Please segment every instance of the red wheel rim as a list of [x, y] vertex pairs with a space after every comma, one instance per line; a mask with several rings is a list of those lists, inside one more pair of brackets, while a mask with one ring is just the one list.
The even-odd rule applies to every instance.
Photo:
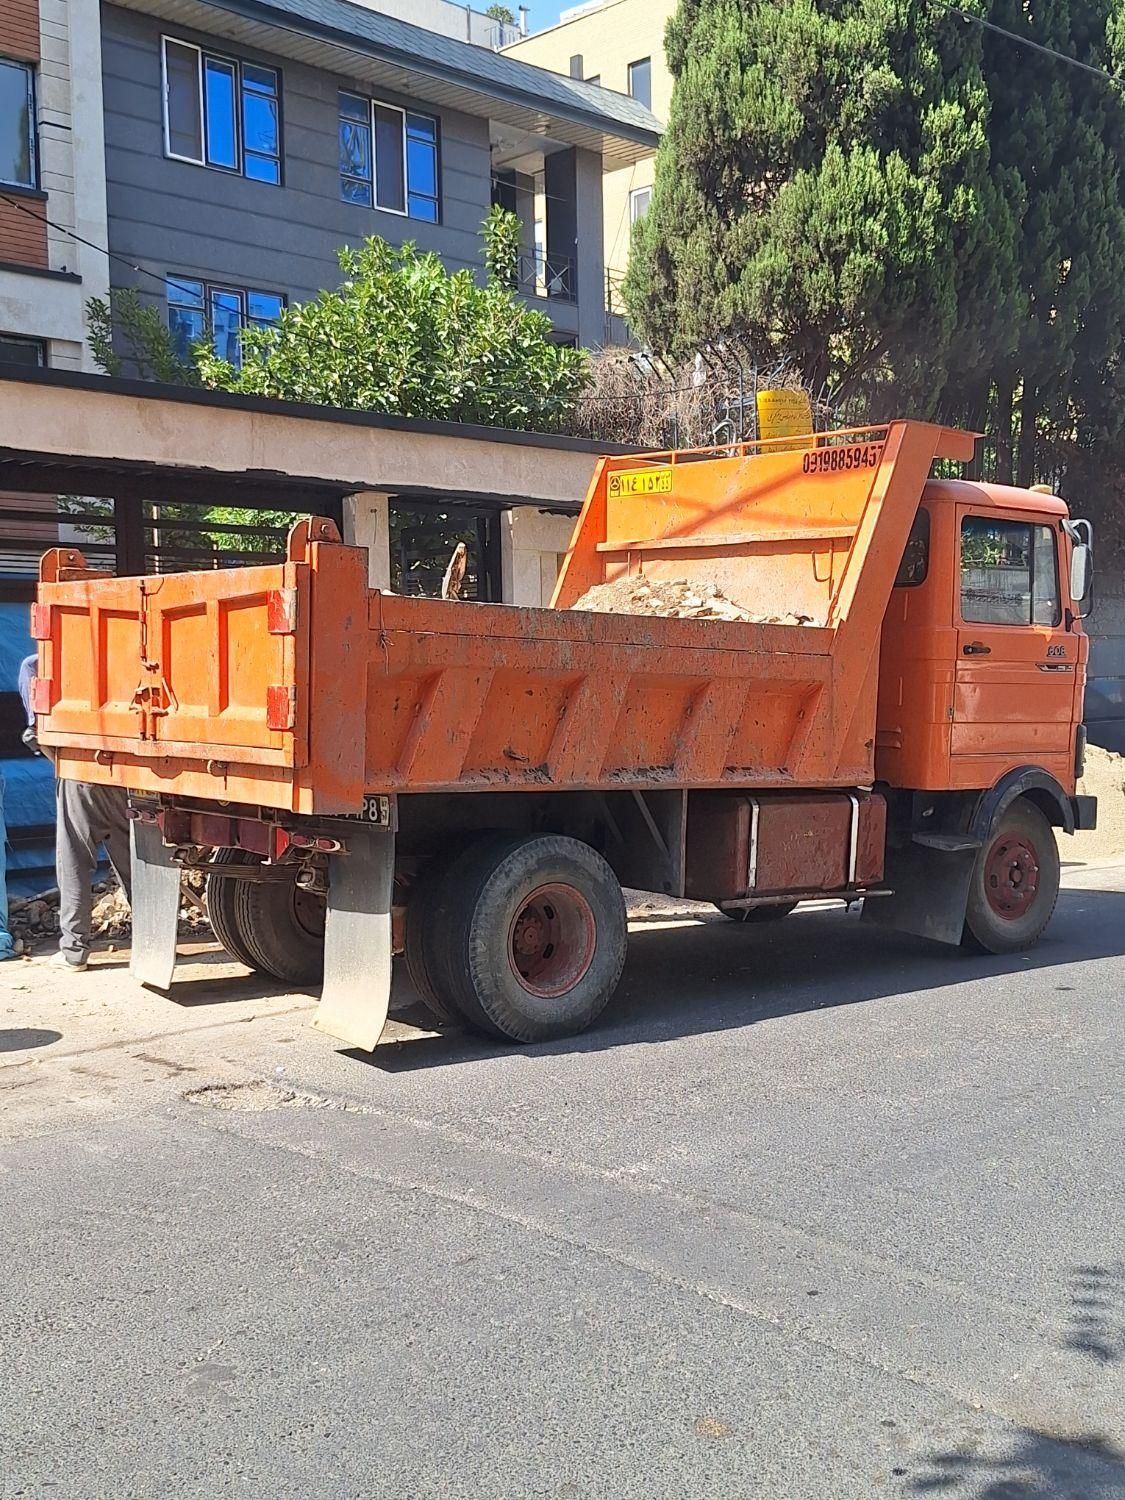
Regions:
[[1004, 920], [1016, 920], [1026, 915], [1034, 903], [1039, 887], [1040, 868], [1036, 848], [1026, 836], [1001, 834], [994, 842], [987, 855], [984, 872], [984, 890], [991, 910]]
[[583, 978], [593, 961], [596, 937], [596, 926], [590, 905], [577, 888], [562, 884], [546, 884], [532, 891], [523, 901], [510, 926], [508, 946], [509, 963], [513, 973], [523, 988], [539, 998], [556, 998], [568, 992]]

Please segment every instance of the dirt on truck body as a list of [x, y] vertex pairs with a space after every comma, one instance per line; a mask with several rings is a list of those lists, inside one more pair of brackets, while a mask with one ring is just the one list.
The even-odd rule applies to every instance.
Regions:
[[[865, 918], [1001, 953], [1034, 942], [1053, 909], [1060, 865], [1054, 831], [1093, 826], [1093, 800], [1077, 796], [1087, 641], [1080, 623], [1090, 575], [1089, 532], [1054, 495], [931, 477], [933, 465], [971, 459], [973, 436], [926, 423], [894, 424], [702, 453], [666, 453], [599, 461], [549, 610], [397, 596], [367, 588], [366, 556], [319, 518], [297, 524], [282, 565], [141, 579], [97, 575], [69, 548], [46, 555], [33, 629], [41, 648], [35, 695], [41, 741], [55, 749], [62, 774], [128, 787], [134, 808], [135, 972], [150, 984], [170, 984], [175, 964], [174, 898], [181, 866], [205, 863], [217, 936], [240, 960], [289, 982], [325, 976], [319, 1025], [354, 1045], [373, 1047], [386, 1017], [392, 951], [403, 951], [418, 989], [436, 1014], [518, 1042], [565, 1034], [593, 1022], [617, 986], [626, 947], [621, 885], [711, 901], [737, 920], [774, 920], [811, 894], [864, 902]], [[643, 613], [582, 608], [617, 596], [650, 604]]]

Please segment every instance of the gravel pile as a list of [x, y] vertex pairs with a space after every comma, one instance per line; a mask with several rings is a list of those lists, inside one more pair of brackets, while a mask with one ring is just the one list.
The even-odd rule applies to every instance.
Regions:
[[1079, 785], [1078, 791], [1098, 798], [1098, 828], [1092, 832], [1076, 834], [1072, 839], [1063, 838], [1060, 846], [1064, 860], [1099, 861], [1125, 855], [1125, 756], [1091, 745], [1086, 752], [1085, 774]]
[[734, 622], [798, 625], [812, 624], [812, 616], [793, 613], [782, 616], [754, 614], [734, 602], [711, 580], [663, 580], [634, 575], [594, 586], [578, 599], [570, 608], [584, 611], [681, 618], [713, 619]]

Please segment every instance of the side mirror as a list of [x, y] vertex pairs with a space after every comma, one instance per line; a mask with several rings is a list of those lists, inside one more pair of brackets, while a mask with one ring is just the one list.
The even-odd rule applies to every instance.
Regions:
[[1068, 521], [1063, 524], [1072, 544], [1069, 589], [1074, 614], [1078, 618], [1085, 618], [1090, 612], [1092, 605], [1093, 575], [1092, 527], [1088, 521]]
[[1087, 544], [1076, 544], [1072, 549], [1070, 576], [1070, 595], [1080, 619], [1082, 615], [1081, 606], [1087, 598], [1090, 591], [1093, 579], [1092, 552]]

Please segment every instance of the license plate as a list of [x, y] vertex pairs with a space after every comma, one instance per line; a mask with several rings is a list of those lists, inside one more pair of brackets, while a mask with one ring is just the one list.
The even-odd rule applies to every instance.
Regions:
[[364, 794], [362, 811], [355, 813], [337, 815], [348, 820], [361, 822], [368, 826], [386, 828], [391, 828], [391, 800], [389, 796], [374, 794]]
[[608, 477], [608, 494], [610, 498], [625, 496], [671, 493], [672, 487], [672, 472], [669, 467], [612, 472]]

